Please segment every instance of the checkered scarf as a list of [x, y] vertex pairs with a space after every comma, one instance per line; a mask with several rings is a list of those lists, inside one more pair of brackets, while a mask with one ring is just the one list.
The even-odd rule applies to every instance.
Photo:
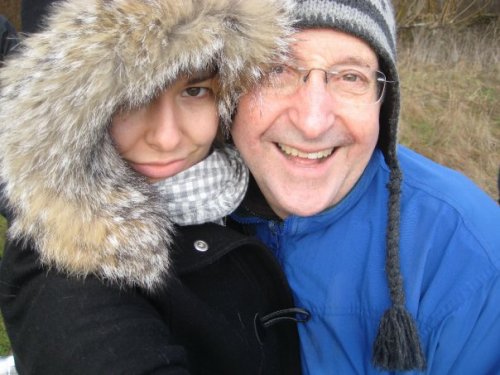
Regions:
[[209, 222], [222, 223], [222, 219], [236, 209], [244, 197], [248, 184], [249, 172], [238, 152], [229, 145], [222, 148], [216, 148], [207, 158], [188, 169], [174, 176], [154, 184], [163, 198], [171, 219], [175, 223], [181, 225], [199, 224]]

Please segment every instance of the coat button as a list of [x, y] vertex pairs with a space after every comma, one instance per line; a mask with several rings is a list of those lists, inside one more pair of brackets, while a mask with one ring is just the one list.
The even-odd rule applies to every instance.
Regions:
[[194, 242], [194, 246], [195, 250], [202, 252], [208, 251], [209, 247], [208, 243], [202, 240], [198, 240]]

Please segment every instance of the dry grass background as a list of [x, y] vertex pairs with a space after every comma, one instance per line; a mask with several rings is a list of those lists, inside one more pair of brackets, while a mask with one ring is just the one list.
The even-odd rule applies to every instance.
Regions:
[[7, 17], [10, 21], [16, 28], [18, 31], [21, 27], [20, 6], [21, 0], [0, 0], [0, 13]]
[[500, 54], [500, 23], [498, 17], [481, 24], [459, 28], [413, 28], [400, 33], [399, 66], [402, 89], [402, 120], [400, 132], [400, 141], [434, 160], [464, 173], [472, 179], [495, 199], [498, 199], [497, 176], [500, 165]]
[[500, 1], [460, 0], [406, 0], [396, 2], [399, 33], [399, 68], [402, 90], [402, 120], [400, 132], [400, 141], [434, 160], [466, 174], [496, 200], [499, 196], [497, 181], [500, 165]]

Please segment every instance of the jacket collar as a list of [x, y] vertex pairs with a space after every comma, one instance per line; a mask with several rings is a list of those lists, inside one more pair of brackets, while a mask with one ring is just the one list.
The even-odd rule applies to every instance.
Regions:
[[174, 246], [172, 250], [173, 271], [178, 275], [185, 274], [196, 271], [216, 261], [233, 250], [243, 246], [250, 246], [259, 247], [267, 251], [266, 247], [259, 241], [254, 238], [244, 235], [230, 228], [212, 223], [205, 223], [207, 224], [184, 226], [177, 226], [175, 231]]

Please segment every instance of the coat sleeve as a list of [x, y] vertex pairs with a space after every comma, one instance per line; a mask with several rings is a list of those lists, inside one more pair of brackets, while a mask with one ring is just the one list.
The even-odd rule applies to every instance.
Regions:
[[448, 316], [440, 331], [436, 333], [434, 348], [432, 348], [429, 363], [428, 374], [500, 374], [500, 352], [498, 348], [500, 341], [500, 277], [497, 276], [484, 285], [458, 309]]
[[24, 248], [17, 242], [7, 244], [0, 271], [0, 304], [16, 361], [16, 366], [21, 374], [188, 374], [186, 354], [183, 348], [173, 342], [167, 325], [148, 298], [139, 292], [111, 287], [94, 278], [78, 279], [68, 278], [52, 269], [45, 269], [39, 265], [37, 254], [30, 248]]

